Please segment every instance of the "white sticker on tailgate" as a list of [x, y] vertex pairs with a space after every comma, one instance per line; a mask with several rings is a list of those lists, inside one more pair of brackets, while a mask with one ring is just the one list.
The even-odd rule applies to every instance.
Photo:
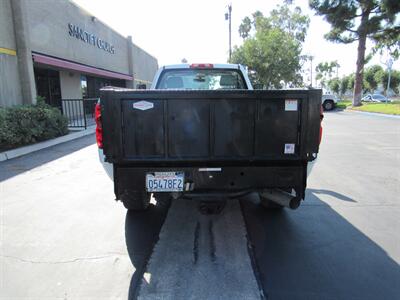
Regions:
[[296, 99], [286, 99], [285, 102], [285, 111], [297, 111], [298, 107], [298, 103]]
[[146, 110], [151, 109], [155, 106], [154, 105], [152, 102], [144, 101], [139, 101], [134, 103], [133, 104], [133, 108], [138, 109], [143, 111]]
[[295, 144], [285, 144], [284, 153], [285, 154], [294, 154], [295, 152]]

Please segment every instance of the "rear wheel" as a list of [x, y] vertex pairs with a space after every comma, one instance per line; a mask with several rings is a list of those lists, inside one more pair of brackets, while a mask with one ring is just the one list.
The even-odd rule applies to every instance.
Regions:
[[140, 211], [145, 210], [148, 208], [150, 201], [150, 193], [145, 192], [131, 191], [126, 191], [125, 193], [121, 195], [121, 200], [126, 208], [129, 210]]
[[334, 102], [331, 100], [326, 100], [325, 102], [324, 100], [323, 106], [324, 110], [329, 111], [333, 109], [334, 107]]

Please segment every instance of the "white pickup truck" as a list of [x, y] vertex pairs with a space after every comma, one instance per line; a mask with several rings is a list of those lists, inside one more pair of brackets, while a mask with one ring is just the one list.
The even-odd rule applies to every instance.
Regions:
[[252, 192], [257, 192], [264, 208], [297, 208], [304, 197], [308, 172], [317, 155], [321, 138], [321, 90], [314, 89], [268, 90], [253, 90], [244, 66], [232, 64], [181, 64], [159, 68], [150, 90], [132, 90], [108, 87], [101, 90], [100, 100], [96, 107], [96, 137], [102, 162], [110, 167], [116, 199], [121, 200], [127, 209], [142, 210], [148, 207], [151, 193], [155, 198], [168, 197], [195, 197], [217, 196], [233, 198]]
[[338, 100], [336, 96], [332, 94], [323, 94], [322, 97], [322, 105], [324, 110], [327, 111], [333, 110], [336, 107]]

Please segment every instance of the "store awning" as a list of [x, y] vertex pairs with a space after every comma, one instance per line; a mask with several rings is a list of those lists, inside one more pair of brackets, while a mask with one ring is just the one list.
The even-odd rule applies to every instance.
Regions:
[[89, 74], [112, 78], [128, 80], [133, 80], [133, 76], [123, 74], [115, 72], [105, 70], [81, 64], [68, 61], [61, 59], [39, 54], [34, 53], [32, 54], [34, 62], [48, 65], [58, 67], [65, 69], [77, 71]]

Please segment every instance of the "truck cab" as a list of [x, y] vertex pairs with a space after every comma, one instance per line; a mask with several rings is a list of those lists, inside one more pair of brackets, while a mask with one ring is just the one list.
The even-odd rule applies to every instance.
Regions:
[[[239, 64], [204, 64], [182, 64], [170, 65], [159, 68], [155, 76], [150, 89], [209, 89], [213, 90], [220, 89], [240, 89], [253, 90], [252, 85], [245, 67]], [[202, 70], [204, 71], [209, 70], [210, 74], [215, 82], [206, 84], [198, 80], [191, 80], [199, 73], [195, 70]], [[171, 81], [169, 85], [167, 81], [163, 80], [167, 74], [170, 77], [181, 77]], [[235, 79], [231, 76], [238, 76], [238, 78], [242, 80], [243, 84], [235, 85], [236, 82], [231, 81]]]

